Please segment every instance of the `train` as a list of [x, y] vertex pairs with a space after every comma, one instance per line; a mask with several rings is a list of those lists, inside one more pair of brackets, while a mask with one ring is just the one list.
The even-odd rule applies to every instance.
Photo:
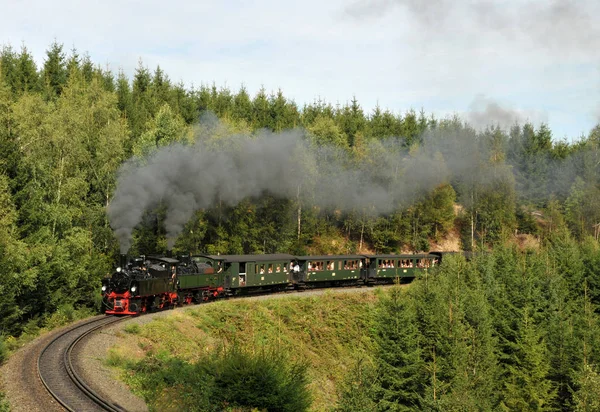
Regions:
[[121, 255], [120, 263], [113, 273], [102, 280], [102, 311], [109, 315], [135, 315], [188, 304], [204, 302], [219, 298], [257, 293], [265, 293], [321, 287], [374, 285], [406, 281], [442, 263], [444, 252], [430, 252], [423, 254], [338, 255], [306, 256], [296, 256], [288, 254], [222, 255], [149, 256], [129, 257]]

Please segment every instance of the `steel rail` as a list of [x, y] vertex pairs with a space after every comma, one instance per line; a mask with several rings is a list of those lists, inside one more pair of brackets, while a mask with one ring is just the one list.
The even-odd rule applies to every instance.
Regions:
[[[73, 412], [78, 412], [82, 410], [81, 405], [77, 406], [73, 405], [73, 401], [64, 400], [65, 378], [62, 374], [51, 376], [58, 371], [43, 371], [41, 367], [43, 363], [56, 362], [58, 356], [62, 361], [58, 369], [64, 368], [69, 382], [73, 384], [80, 392], [74, 395], [74, 388], [66, 389], [70, 394], [75, 396], [80, 400], [85, 399], [90, 401], [99, 408], [99, 410], [114, 412], [123, 412], [124, 409], [103, 398], [86, 384], [76, 371], [73, 365], [72, 353], [75, 347], [88, 335], [104, 327], [126, 319], [128, 317], [104, 317], [99, 319], [95, 319], [70, 328], [64, 331], [52, 339], [42, 350], [37, 360], [38, 375], [44, 387], [54, 398], [57, 402], [67, 410]], [[78, 334], [73, 338], [67, 338], [67, 334], [72, 334], [79, 329], [87, 327], [96, 323], [98, 324]], [[69, 339], [66, 348], [63, 349], [59, 344], [60, 339]], [[62, 389], [63, 394], [58, 393], [57, 386]], [[54, 345], [59, 345], [56, 349], [51, 348]], [[55, 350], [59, 353], [52, 353], [51, 349]], [[62, 383], [58, 381], [62, 378]]]

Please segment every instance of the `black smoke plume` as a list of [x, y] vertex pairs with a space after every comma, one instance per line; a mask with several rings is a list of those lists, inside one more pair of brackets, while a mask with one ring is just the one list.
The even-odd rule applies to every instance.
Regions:
[[[140, 222], [145, 211], [163, 204], [166, 208], [165, 224], [169, 249], [173, 246], [175, 240], [195, 211], [218, 204], [235, 205], [244, 198], [260, 196], [264, 190], [281, 197], [296, 198], [324, 208], [334, 208], [347, 211], [356, 210], [370, 214], [389, 213], [402, 204], [408, 204], [419, 196], [447, 179], [449, 173], [444, 163], [423, 148], [418, 152], [410, 154], [399, 139], [388, 139], [384, 141], [373, 141], [365, 146], [366, 158], [358, 167], [345, 149], [315, 145], [303, 130], [293, 130], [280, 133], [260, 132], [256, 135], [236, 135], [214, 138], [219, 126], [211, 116], [202, 120], [212, 125], [202, 129], [193, 145], [175, 144], [160, 148], [145, 159], [132, 158], [122, 166], [118, 174], [117, 188], [108, 209], [109, 220], [121, 245], [121, 252], [125, 253], [131, 245], [132, 231]], [[452, 161], [448, 164], [460, 164], [460, 169], [464, 168], [467, 162]], [[456, 158], [462, 157], [463, 153], [457, 154]]]

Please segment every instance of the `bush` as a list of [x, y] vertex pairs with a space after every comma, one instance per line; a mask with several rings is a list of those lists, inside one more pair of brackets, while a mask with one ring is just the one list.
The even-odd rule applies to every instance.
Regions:
[[228, 350], [216, 351], [205, 356], [193, 365], [162, 353], [148, 357], [134, 365], [135, 378], [146, 400], [156, 409], [171, 408], [194, 411], [221, 411], [226, 410], [245, 411], [256, 410], [301, 412], [307, 410], [312, 403], [308, 387], [307, 367], [304, 363], [292, 362], [285, 356], [279, 353], [263, 351], [259, 353], [253, 353], [235, 346]]
[[130, 324], [124, 327], [124, 331], [127, 333], [136, 335], [140, 333], [141, 331], [141, 329], [139, 325], [137, 324]]
[[310, 396], [308, 389], [307, 368], [305, 364], [291, 362], [284, 356], [278, 353], [270, 352], [252, 353], [235, 348], [225, 352], [212, 363], [200, 363], [206, 373], [214, 373], [214, 402], [227, 406], [294, 412], [307, 410], [311, 403]]
[[1, 334], [0, 336], [0, 364], [4, 362], [8, 357], [8, 354], [9, 350], [4, 338]]

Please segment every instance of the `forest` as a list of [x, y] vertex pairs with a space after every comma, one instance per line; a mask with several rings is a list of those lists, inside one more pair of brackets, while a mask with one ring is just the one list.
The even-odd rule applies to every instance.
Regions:
[[[590, 273], [598, 270], [598, 242], [600, 227], [600, 124], [584, 136], [573, 136], [571, 140], [555, 140], [548, 125], [516, 124], [507, 131], [493, 124], [479, 131], [457, 116], [439, 119], [421, 109], [396, 113], [377, 107], [366, 114], [355, 97], [342, 105], [318, 100], [300, 107], [280, 90], [270, 92], [262, 88], [252, 97], [243, 85], [237, 91], [211, 84], [189, 87], [171, 80], [159, 66], [150, 71], [141, 60], [132, 78], [94, 63], [89, 55], [55, 42], [49, 46], [43, 65], [38, 68], [26, 46], [4, 46], [0, 53], [0, 311], [0, 332], [5, 338], [31, 332], [45, 325], [53, 314], [83, 308], [98, 308], [100, 279], [112, 270], [120, 249], [107, 212], [128, 158], [142, 163], [153, 154], [176, 143], [193, 147], [201, 136], [202, 144], [215, 148], [239, 136], [252, 140], [267, 132], [276, 137], [294, 129], [313, 151], [325, 148], [343, 159], [344, 168], [365, 173], [382, 167], [379, 159], [393, 153], [395, 170], [371, 177], [387, 188], [400, 187], [410, 195], [376, 213], [364, 206], [320, 204], [317, 194], [304, 187], [302, 196], [284, 196], [266, 190], [233, 203], [219, 202], [197, 209], [174, 241], [173, 253], [392, 253], [428, 251], [452, 234], [459, 240], [459, 249], [478, 252], [493, 251], [499, 256], [479, 266], [488, 294], [495, 290], [494, 278], [508, 276], [502, 289], [513, 300], [512, 290], [520, 292], [518, 303], [488, 302], [490, 314], [488, 329], [472, 331], [460, 321], [479, 314], [476, 294], [461, 296], [463, 284], [471, 280], [469, 271], [453, 284], [451, 296], [420, 286], [405, 300], [392, 296], [381, 316], [402, 316], [396, 319], [411, 325], [431, 321], [412, 302], [421, 300], [438, 304], [457, 301], [460, 334], [471, 334], [483, 352], [493, 337], [501, 349], [493, 352], [496, 358], [475, 359], [481, 367], [499, 362], [506, 367], [489, 373], [505, 374], [517, 392], [521, 378], [534, 385], [550, 385], [538, 396], [547, 396], [541, 404], [564, 408], [573, 401], [574, 373], [589, 373], [578, 385], [599, 384], [592, 366], [598, 358], [594, 351], [578, 356], [576, 370], [570, 344], [592, 348], [589, 338], [563, 335], [572, 330], [596, 334], [594, 327], [575, 327], [569, 311], [577, 309], [588, 326], [597, 323], [598, 284]], [[158, 201], [132, 230], [130, 253], [165, 253], [170, 246], [164, 223], [169, 209]], [[419, 355], [428, 362], [447, 347], [426, 348], [416, 345], [415, 350], [429, 353], [406, 353], [406, 359]], [[535, 371], [536, 377], [517, 376], [524, 363], [542, 361], [552, 362]], [[415, 377], [399, 370], [397, 380], [423, 389], [425, 376]], [[440, 325], [432, 320], [423, 333], [439, 334]], [[383, 335], [382, 347], [396, 341], [393, 335]], [[202, 119], [209, 118], [218, 125], [208, 129]], [[414, 327], [387, 333], [416, 333]], [[468, 310], [459, 303], [473, 298]], [[509, 409], [528, 409], [520, 405], [505, 405]]]

